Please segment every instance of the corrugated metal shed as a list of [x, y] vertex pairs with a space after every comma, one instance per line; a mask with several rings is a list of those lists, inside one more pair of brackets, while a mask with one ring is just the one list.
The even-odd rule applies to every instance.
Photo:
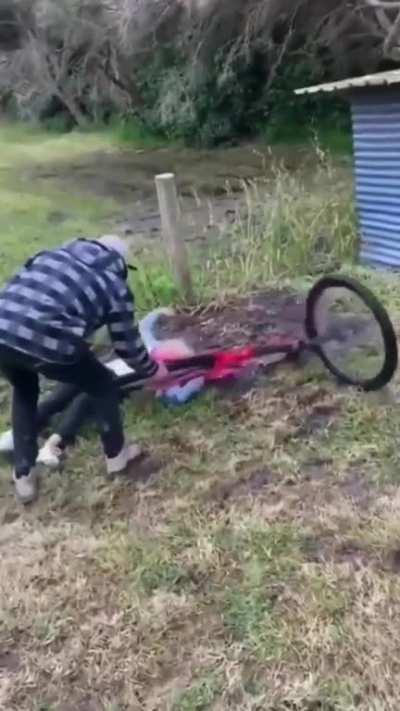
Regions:
[[354, 152], [354, 167], [361, 239], [360, 244], [360, 258], [362, 262], [379, 267], [400, 268], [400, 85], [400, 70], [395, 70], [298, 90], [296, 94], [343, 91], [348, 92], [352, 108]]
[[327, 93], [346, 91], [353, 89], [371, 87], [380, 87], [389, 86], [395, 84], [400, 84], [400, 69], [399, 69], [367, 75], [361, 77], [351, 78], [335, 82], [316, 85], [309, 87], [301, 88], [296, 90], [295, 94], [300, 95], [318, 93], [322, 92]]
[[353, 136], [354, 144], [356, 188], [361, 236], [360, 259], [367, 263], [400, 268], [400, 89], [383, 88], [379, 91], [355, 92], [352, 98]]

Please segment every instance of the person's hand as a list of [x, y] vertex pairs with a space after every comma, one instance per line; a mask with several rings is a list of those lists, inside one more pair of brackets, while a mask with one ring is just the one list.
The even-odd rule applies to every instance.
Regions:
[[169, 375], [170, 375], [168, 370], [164, 363], [160, 362], [158, 362], [158, 369], [154, 376], [152, 376], [151, 381], [152, 382], [156, 384], [160, 383], [160, 384], [164, 381], [168, 379]]

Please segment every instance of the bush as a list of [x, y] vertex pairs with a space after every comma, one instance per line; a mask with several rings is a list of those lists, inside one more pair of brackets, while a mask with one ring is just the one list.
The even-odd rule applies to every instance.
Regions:
[[[0, 98], [12, 96], [18, 115], [24, 119], [48, 121], [62, 113], [68, 126], [136, 117], [148, 131], [208, 146], [254, 134], [260, 126], [270, 125], [271, 136], [282, 123], [305, 124], [312, 115], [318, 120], [329, 111], [321, 100], [297, 99], [292, 93], [296, 86], [332, 77], [351, 68], [354, 56], [362, 55], [364, 71], [375, 69], [377, 54], [375, 46], [351, 6], [330, 0], [315, 4], [310, 0], [238, 0], [183, 3], [179, 0], [140, 0], [121, 2], [105, 0], [19, 0], [19, 4], [30, 9], [28, 14], [18, 13], [22, 27], [12, 26], [12, 32], [20, 38], [22, 46], [0, 63]], [[331, 120], [344, 116], [342, 108], [338, 105]], [[336, 32], [336, 23], [347, 30], [344, 34]], [[362, 53], [359, 45], [363, 40], [367, 49]], [[3, 35], [3, 46], [7, 47], [7, 37]]]
[[295, 97], [294, 90], [302, 86], [322, 81], [326, 78], [322, 65], [308, 58], [302, 58], [298, 52], [288, 56], [286, 62], [277, 71], [272, 81], [268, 84], [268, 68], [263, 55], [258, 52], [249, 52], [246, 57], [238, 57], [232, 61], [230, 47], [219, 50], [207, 64], [189, 62], [187, 57], [172, 45], [158, 50], [136, 73], [136, 81], [143, 103], [135, 110], [148, 131], [173, 139], [180, 138], [191, 144], [197, 144], [210, 147], [223, 142], [251, 136], [261, 132], [272, 142], [280, 139], [283, 128], [288, 127], [297, 134], [302, 129], [306, 138], [311, 137], [314, 123], [331, 123], [339, 131], [348, 132], [350, 125], [349, 111], [345, 101], [322, 97]]
[[323, 65], [314, 59], [310, 61], [309, 57], [303, 58], [296, 53], [292, 59], [289, 55], [287, 62], [279, 68], [273, 83], [265, 99], [267, 136], [272, 141], [276, 141], [283, 135], [285, 139], [290, 139], [285, 128], [290, 127], [294, 133], [302, 132], [310, 138], [315, 130], [316, 125], [332, 128], [343, 133], [350, 132], [351, 122], [348, 102], [336, 96], [327, 96], [323, 94], [298, 96], [294, 93], [296, 89], [327, 81], [329, 77], [324, 70]]

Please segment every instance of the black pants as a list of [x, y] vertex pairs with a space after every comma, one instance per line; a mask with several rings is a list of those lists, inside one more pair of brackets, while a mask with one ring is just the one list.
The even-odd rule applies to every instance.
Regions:
[[[89, 395], [93, 403], [95, 417], [99, 425], [105, 455], [110, 458], [116, 456], [122, 449], [124, 442], [118, 395], [113, 373], [98, 361], [89, 350], [85, 350], [79, 361], [71, 365], [58, 365], [38, 361], [33, 358], [11, 348], [0, 346], [0, 369], [13, 387], [12, 412], [12, 424], [14, 443], [15, 473], [17, 477], [27, 475], [36, 462], [38, 451], [37, 439], [40, 422], [38, 415], [39, 379], [40, 374], [51, 380], [57, 381], [76, 388], [76, 392]], [[43, 411], [41, 416], [47, 414]]]
[[[62, 448], [66, 445], [74, 442], [82, 426], [87, 422], [95, 419], [95, 402], [92, 397], [80, 391], [76, 386], [60, 384], [48, 395], [39, 401], [37, 412], [37, 429], [39, 433], [50, 425], [53, 416], [62, 413], [64, 413], [53, 431], [57, 433], [62, 440], [60, 444]], [[118, 390], [119, 401], [123, 401], [125, 397], [129, 394], [130, 390], [126, 388], [122, 391]], [[117, 377], [115, 383], [118, 389], [118, 379]]]
[[74, 385], [60, 384], [48, 395], [39, 401], [37, 412], [37, 429], [38, 433], [49, 426], [54, 415], [63, 413], [55, 431], [62, 438], [61, 447], [73, 442], [85, 422], [94, 419], [96, 409], [94, 399], [81, 391]]

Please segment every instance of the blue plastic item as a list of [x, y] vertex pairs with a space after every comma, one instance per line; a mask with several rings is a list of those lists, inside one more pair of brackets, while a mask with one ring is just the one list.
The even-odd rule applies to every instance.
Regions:
[[205, 383], [205, 378], [201, 376], [191, 380], [183, 386], [177, 385], [170, 387], [164, 394], [161, 399], [168, 405], [173, 406], [179, 406], [185, 404], [198, 395], [204, 387]]

